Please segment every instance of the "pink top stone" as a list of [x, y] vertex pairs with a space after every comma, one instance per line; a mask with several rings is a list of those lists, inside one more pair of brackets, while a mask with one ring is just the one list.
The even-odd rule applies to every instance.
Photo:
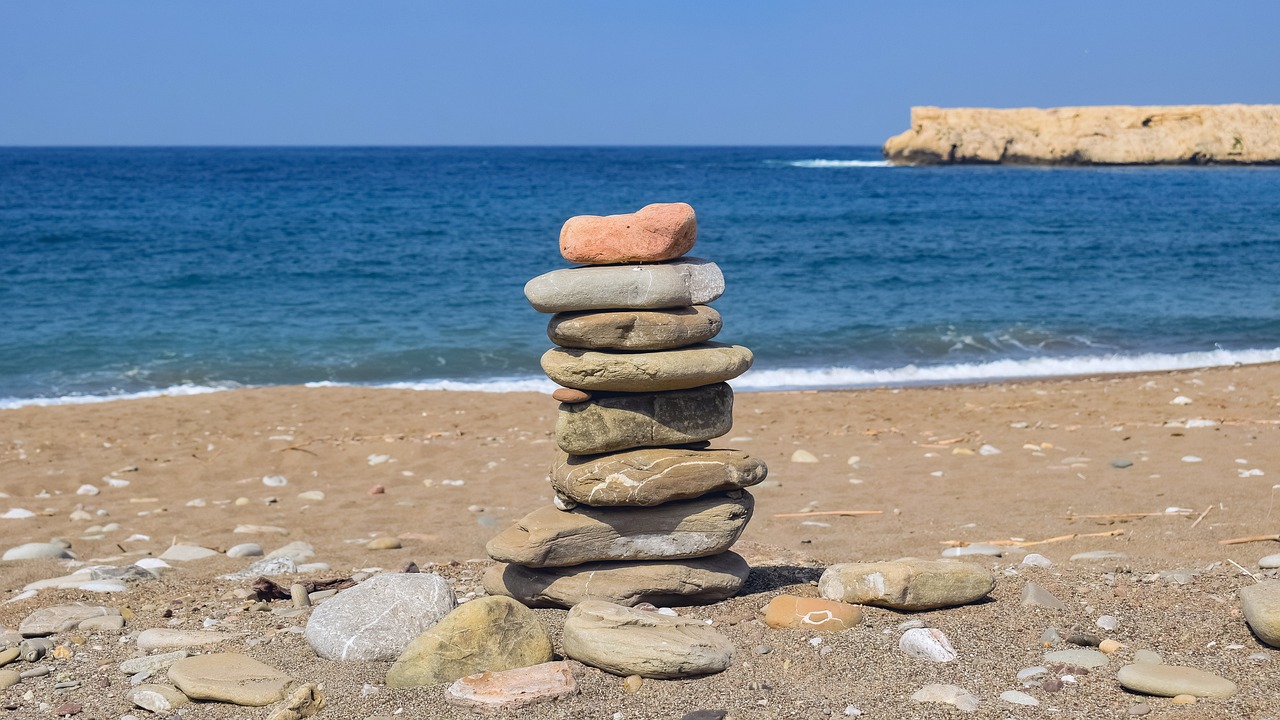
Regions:
[[685, 203], [662, 203], [649, 205], [634, 213], [606, 216], [578, 216], [571, 218], [564, 224], [560, 236], [560, 249], [563, 257], [570, 262], [595, 265], [637, 262], [657, 262], [677, 258], [689, 252], [696, 240], [696, 218], [693, 208]]

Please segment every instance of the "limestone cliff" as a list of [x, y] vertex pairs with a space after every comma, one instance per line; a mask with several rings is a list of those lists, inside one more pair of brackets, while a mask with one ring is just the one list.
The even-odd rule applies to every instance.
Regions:
[[1142, 106], [1116, 106], [1007, 109], [912, 107], [910, 130], [889, 139], [883, 146], [884, 157], [893, 163], [909, 165], [1006, 163], [1015, 164], [1280, 164], [1280, 105], [1234, 105]]

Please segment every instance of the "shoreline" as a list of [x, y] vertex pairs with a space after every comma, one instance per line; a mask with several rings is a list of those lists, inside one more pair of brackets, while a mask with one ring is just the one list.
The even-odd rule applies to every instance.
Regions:
[[[358, 388], [420, 392], [473, 392], [487, 394], [533, 392], [549, 395], [557, 385], [539, 375], [514, 378], [497, 378], [487, 381], [457, 381], [453, 380], [401, 381], [376, 384], [363, 384], [322, 381], [282, 385], [236, 385], [232, 387], [186, 384], [133, 392], [107, 395], [92, 394], [84, 395], [74, 394], [48, 398], [0, 398], [0, 412], [30, 407], [76, 406], [161, 397], [184, 397], [234, 391], [273, 388]], [[1001, 375], [914, 380], [907, 379], [880, 383], [790, 385], [762, 388], [750, 385], [750, 373], [743, 376], [748, 379], [743, 389], [735, 388], [735, 393], [804, 392], [837, 392], [897, 388], [944, 387], [1116, 377], [1237, 367], [1248, 367], [1280, 364], [1280, 348], [1221, 352], [1248, 353], [1251, 360], [1220, 364], [1195, 364], [1164, 367], [1022, 375]], [[903, 374], [922, 369], [916, 366], [905, 366], [900, 368], [863, 370], [850, 368], [788, 369], [759, 370], [760, 373], [777, 373], [850, 372], [877, 375]], [[994, 361], [993, 363], [923, 366], [925, 372], [941, 368], [980, 367], [1014, 361]], [[1050, 362], [1064, 362], [1081, 358], [1045, 358]], [[1164, 357], [1181, 357], [1206, 353], [1183, 353]], [[1095, 360], [1096, 356], [1086, 356], [1085, 360]]]

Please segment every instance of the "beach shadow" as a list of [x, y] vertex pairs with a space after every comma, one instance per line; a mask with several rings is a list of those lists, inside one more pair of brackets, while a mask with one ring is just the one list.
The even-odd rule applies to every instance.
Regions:
[[738, 594], [740, 596], [774, 592], [786, 587], [798, 585], [808, 585], [819, 580], [825, 568], [821, 567], [811, 567], [792, 565], [776, 565], [772, 566], [753, 566], [749, 576]]

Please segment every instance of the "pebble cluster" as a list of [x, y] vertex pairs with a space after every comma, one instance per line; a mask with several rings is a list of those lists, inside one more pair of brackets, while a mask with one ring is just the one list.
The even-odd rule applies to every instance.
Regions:
[[592, 599], [628, 606], [644, 603], [688, 605], [715, 602], [736, 594], [750, 572], [745, 560], [729, 551], [751, 517], [754, 498], [743, 489], [765, 479], [765, 463], [737, 450], [707, 448], [707, 442], [728, 433], [732, 425], [733, 394], [726, 382], [748, 370], [754, 358], [747, 348], [712, 342], [723, 326], [719, 314], [707, 304], [724, 293], [724, 278], [715, 263], [685, 256], [696, 242], [696, 216], [687, 203], [654, 204], [628, 215], [574, 217], [565, 223], [559, 240], [562, 257], [587, 266], [549, 272], [528, 282], [524, 293], [535, 309], [552, 314], [547, 334], [556, 345], [541, 358], [545, 373], [562, 387], [553, 396], [561, 401], [554, 434], [561, 451], [549, 474], [556, 502], [531, 513], [487, 543], [488, 554], [500, 563], [484, 579], [488, 593], [513, 597], [530, 606], [571, 607]]

